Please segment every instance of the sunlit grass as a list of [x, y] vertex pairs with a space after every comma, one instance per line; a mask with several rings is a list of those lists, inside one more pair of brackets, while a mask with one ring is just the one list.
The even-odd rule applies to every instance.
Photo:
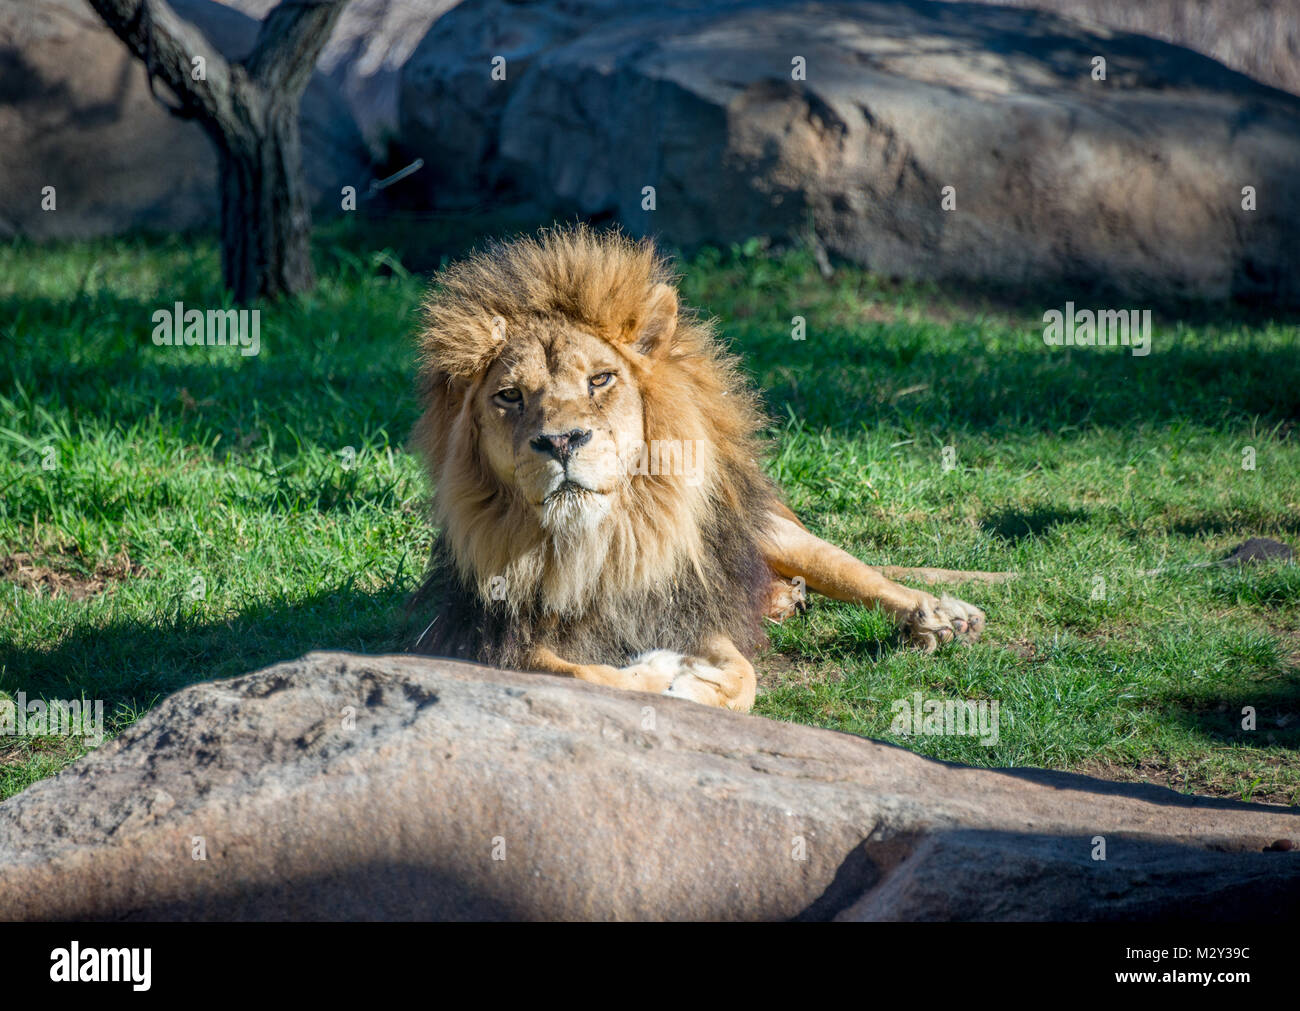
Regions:
[[[758, 713], [892, 740], [931, 756], [975, 764], [1079, 768], [1116, 776], [1149, 776], [1178, 788], [1300, 803], [1300, 568], [1276, 564], [1239, 570], [1189, 567], [1221, 557], [1248, 535], [1296, 542], [1300, 526], [1300, 341], [1292, 319], [1157, 318], [1153, 354], [1138, 359], [1119, 349], [1046, 349], [1041, 339], [1041, 308], [977, 304], [928, 285], [894, 285], [847, 267], [827, 282], [807, 254], [768, 254], [756, 247], [699, 253], [682, 264], [684, 298], [715, 317], [768, 397], [772, 472], [811, 527], [874, 563], [1016, 570], [1017, 582], [962, 591], [990, 616], [986, 641], [927, 658], [899, 648], [881, 614], [825, 601], [770, 634]], [[164, 695], [192, 681], [234, 675], [317, 648], [389, 651], [401, 642], [403, 598], [418, 578], [430, 545], [423, 477], [403, 443], [416, 416], [411, 331], [426, 269], [461, 247], [467, 223], [383, 238], [335, 226], [318, 236], [319, 289], [296, 302], [262, 306], [262, 353], [154, 347], [150, 314], [177, 301], [208, 308], [223, 306], [216, 245], [208, 236], [0, 248], [0, 669], [0, 691], [32, 697], [104, 699], [112, 730], [124, 726]], [[893, 734], [893, 703], [920, 691], [926, 699], [996, 699], [1003, 715], [998, 740]], [[77, 756], [78, 745], [43, 739], [0, 746], [0, 796], [13, 793]], [[791, 339], [793, 317], [806, 320], [805, 340]]]

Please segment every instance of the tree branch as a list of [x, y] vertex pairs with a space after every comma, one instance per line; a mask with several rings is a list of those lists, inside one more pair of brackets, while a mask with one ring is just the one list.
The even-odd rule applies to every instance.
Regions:
[[243, 62], [255, 82], [270, 94], [298, 99], [307, 86], [321, 51], [327, 42], [347, 0], [282, 0], [264, 19], [253, 51]]
[[[159, 76], [181, 103], [181, 114], [213, 120], [220, 119], [229, 112], [231, 67], [197, 27], [178, 16], [165, 0], [89, 0], [89, 4], [109, 27], [146, 66], [152, 90], [154, 74]], [[193, 57], [202, 57], [206, 80], [194, 80]]]

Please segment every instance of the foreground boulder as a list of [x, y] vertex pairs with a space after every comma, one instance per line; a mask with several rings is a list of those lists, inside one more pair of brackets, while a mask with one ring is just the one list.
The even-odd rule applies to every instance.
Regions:
[[[1276, 851], [1300, 837], [1300, 814], [1286, 809], [1185, 797], [1160, 788], [1112, 784], [1074, 775], [957, 768], [870, 740], [560, 679], [424, 658], [317, 653], [240, 678], [191, 686], [171, 697], [95, 754], [0, 805], [0, 919], [847, 919], [1287, 919], [1300, 904], [1300, 854]], [[1098, 836], [1105, 837], [1106, 860], [1094, 860]]]
[[[173, 231], [214, 224], [218, 220], [217, 154], [199, 124], [173, 117], [151, 96], [144, 67], [83, 0], [0, 0], [0, 169], [0, 239], [20, 235], [39, 239], [92, 237], [139, 229]], [[307, 88], [300, 107], [304, 171], [310, 196], [318, 212], [340, 208], [340, 186], [350, 184], [362, 191], [370, 178], [366, 146], [336, 87], [317, 73]], [[169, 0], [177, 14], [196, 25], [228, 60], [245, 56], [252, 49], [260, 23], [210, 0]], [[55, 187], [55, 209], [42, 209], [42, 195], [45, 186]], [[164, 84], [158, 92], [174, 103]]]
[[[808, 238], [883, 275], [1030, 287], [1051, 306], [1096, 287], [1127, 299], [1242, 298], [1300, 303], [1300, 247], [1292, 224], [1300, 214], [1300, 192], [1291, 184], [1300, 161], [1300, 101], [1186, 49], [1037, 11], [933, 2], [823, 3], [806, 0], [668, 0], [652, 9], [615, 0], [581, 0], [519, 7], [508, 0], [466, 0], [437, 21], [402, 71], [402, 138], [433, 166], [425, 180], [436, 199], [470, 198], [487, 186], [520, 193], [554, 211], [615, 216], [636, 234], [654, 233], [674, 244], [731, 243], [761, 233], [782, 240]], [[493, 60], [504, 60], [505, 80], [492, 78]], [[1104, 59], [1105, 80], [1094, 79], [1095, 60]]]

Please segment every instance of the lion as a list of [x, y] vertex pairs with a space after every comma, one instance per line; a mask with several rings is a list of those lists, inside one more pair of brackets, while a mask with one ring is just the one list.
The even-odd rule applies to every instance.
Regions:
[[781, 620], [802, 609], [807, 591], [881, 608], [897, 620], [906, 639], [928, 652], [949, 641], [974, 642], [985, 628], [985, 614], [968, 602], [900, 585], [890, 575], [947, 583], [988, 574], [874, 568], [811, 533], [786, 506], [761, 464], [763, 418], [755, 392], [710, 321], [682, 305], [670, 266], [650, 242], [577, 225], [500, 243], [443, 270], [422, 306], [418, 387], [424, 410], [412, 436], [432, 480], [436, 537], [427, 578], [412, 600], [424, 629], [411, 650], [682, 698], [739, 711], [751, 709], [758, 689], [751, 659], [766, 640], [765, 619]]

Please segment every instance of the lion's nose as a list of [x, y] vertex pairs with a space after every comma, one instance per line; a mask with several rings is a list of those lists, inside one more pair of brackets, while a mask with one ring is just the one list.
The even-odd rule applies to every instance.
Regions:
[[559, 434], [542, 434], [531, 440], [531, 445], [536, 451], [549, 454], [562, 464], [566, 464], [575, 451], [590, 441], [592, 434], [591, 430], [574, 429], [568, 432]]

